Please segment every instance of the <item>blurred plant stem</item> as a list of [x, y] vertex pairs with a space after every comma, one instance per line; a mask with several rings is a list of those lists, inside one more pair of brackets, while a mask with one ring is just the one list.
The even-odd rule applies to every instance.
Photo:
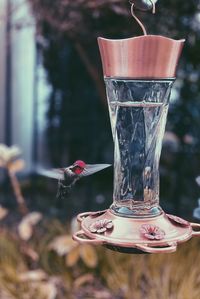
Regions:
[[16, 175], [12, 170], [8, 168], [8, 173], [11, 183], [16, 199], [20, 213], [24, 215], [28, 213], [28, 209], [24, 198], [22, 194], [20, 185]]
[[28, 213], [28, 209], [26, 205], [25, 200], [22, 194], [20, 185], [16, 175], [16, 173], [23, 170], [25, 166], [25, 161], [19, 157], [21, 155], [21, 151], [19, 147], [15, 146], [8, 146], [4, 144], [0, 144], [0, 167], [7, 170], [7, 171], [16, 199], [20, 213], [24, 215], [24, 214]]

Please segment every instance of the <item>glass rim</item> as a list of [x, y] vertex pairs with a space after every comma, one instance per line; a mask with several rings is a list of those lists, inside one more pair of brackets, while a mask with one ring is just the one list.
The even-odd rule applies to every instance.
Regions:
[[166, 82], [174, 82], [176, 79], [176, 77], [168, 78], [136, 78], [120, 77], [109, 77], [105, 76], [104, 79], [105, 81], [112, 80], [121, 81], [138, 82], [148, 82], [146, 83], [150, 82], [150, 83], [154, 82], [158, 83], [161, 82], [159, 83]]

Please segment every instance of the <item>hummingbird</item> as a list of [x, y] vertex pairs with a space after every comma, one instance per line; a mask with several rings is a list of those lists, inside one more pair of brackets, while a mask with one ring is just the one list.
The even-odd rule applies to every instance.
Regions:
[[49, 170], [39, 170], [39, 174], [50, 177], [58, 180], [58, 186], [56, 198], [61, 199], [65, 198], [68, 194], [69, 195], [73, 187], [77, 181], [81, 178], [85, 176], [88, 176], [104, 169], [111, 166], [110, 164], [87, 164], [83, 161], [81, 160], [77, 160], [71, 165], [65, 168], [61, 168]]

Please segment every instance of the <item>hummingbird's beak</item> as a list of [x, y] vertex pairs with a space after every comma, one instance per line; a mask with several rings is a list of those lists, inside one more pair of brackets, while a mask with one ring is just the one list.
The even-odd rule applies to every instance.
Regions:
[[87, 176], [91, 175], [95, 173], [111, 166], [111, 164], [97, 164], [89, 165], [91, 164], [86, 164], [86, 165], [83, 172], [80, 174], [83, 176]]

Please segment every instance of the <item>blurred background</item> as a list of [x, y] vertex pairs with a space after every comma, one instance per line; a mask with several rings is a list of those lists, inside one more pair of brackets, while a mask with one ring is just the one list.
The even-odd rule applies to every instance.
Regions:
[[[199, 242], [193, 241], [187, 245], [183, 245], [179, 252], [166, 258], [160, 254], [158, 259], [148, 256], [136, 258], [107, 251], [103, 249], [84, 248], [74, 245], [69, 235], [76, 225], [73, 218], [78, 212], [106, 209], [112, 202], [112, 168], [79, 181], [67, 201], [59, 201], [55, 199], [57, 182], [40, 175], [40, 170], [68, 166], [78, 159], [91, 163], [113, 163], [113, 144], [105, 93], [101, 63], [97, 43], [97, 37], [124, 38], [141, 35], [141, 29], [130, 14], [130, 4], [128, 0], [74, 0], [0, 0], [0, 162], [0, 181], [0, 263], [3, 271], [0, 275], [0, 298], [33, 298], [41, 292], [41, 298], [133, 298], [161, 298], [200, 299], [200, 290], [197, 286], [200, 281], [200, 271], [195, 268], [191, 269], [191, 277], [184, 277], [195, 258], [199, 257]], [[180, 0], [159, 0], [156, 6], [156, 14], [136, 12], [144, 23], [149, 34], [156, 34], [178, 39], [186, 39], [171, 97], [171, 101], [160, 164], [160, 203], [166, 212], [176, 214], [194, 222], [193, 211], [198, 205], [197, 201], [200, 196], [200, 189], [195, 179], [200, 173], [200, 4], [199, 0], [184, 1]], [[186, 278], [190, 281], [188, 288], [184, 289]], [[169, 276], [175, 271], [180, 274], [175, 277]], [[184, 261], [184, 257], [187, 252], [188, 262]], [[20, 150], [11, 148], [15, 144]], [[28, 280], [28, 288], [23, 286]]]

